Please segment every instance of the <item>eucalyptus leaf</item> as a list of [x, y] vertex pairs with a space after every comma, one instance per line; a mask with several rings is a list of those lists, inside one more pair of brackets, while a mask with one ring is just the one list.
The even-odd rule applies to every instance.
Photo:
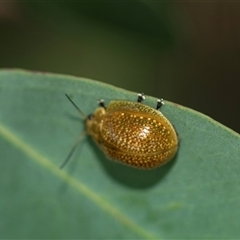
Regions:
[[[95, 81], [76, 77], [18, 70], [1, 70], [0, 75], [0, 147], [1, 151], [0, 168], [0, 238], [45, 238], [118, 239], [215, 238], [240, 238], [240, 189], [239, 185], [240, 159], [240, 136], [231, 130], [208, 117], [185, 107], [166, 101], [161, 111], [174, 125], [179, 135], [180, 143], [178, 154], [172, 161], [162, 167], [152, 170], [139, 170], [108, 160], [105, 156], [89, 137], [85, 136], [72, 158], [63, 170], [59, 169], [80, 133], [84, 131], [84, 122], [64, 94], [68, 94], [87, 116], [97, 107], [96, 101], [101, 98], [105, 98], [106, 104], [113, 99], [125, 99], [135, 101], [137, 94]], [[145, 104], [155, 107], [157, 99], [146, 96]], [[159, 97], [164, 97], [164, 92], [159, 92]]]

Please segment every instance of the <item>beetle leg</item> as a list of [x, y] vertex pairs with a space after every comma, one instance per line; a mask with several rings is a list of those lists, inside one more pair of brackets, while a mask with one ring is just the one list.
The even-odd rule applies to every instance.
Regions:
[[145, 100], [145, 98], [144, 93], [139, 93], [138, 96], [137, 102], [141, 102], [140, 103]]
[[99, 101], [97, 102], [99, 106], [104, 108], [105, 110], [106, 108], [104, 99], [99, 99], [101, 100], [97, 100]]
[[163, 107], [164, 103], [163, 99], [159, 99], [158, 98], [157, 103], [156, 109], [159, 110], [161, 107], [162, 105]]

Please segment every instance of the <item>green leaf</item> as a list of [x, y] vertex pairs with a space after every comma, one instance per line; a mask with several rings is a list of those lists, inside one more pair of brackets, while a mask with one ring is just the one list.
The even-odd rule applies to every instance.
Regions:
[[[174, 160], [162, 167], [150, 171], [134, 169], [108, 160], [90, 138], [86, 136], [66, 167], [61, 171], [59, 167], [66, 157], [78, 136], [84, 130], [84, 124], [76, 111], [63, 94], [68, 93], [85, 114], [90, 114], [96, 107], [96, 101], [100, 98], [104, 98], [107, 104], [111, 99], [126, 99], [135, 101], [137, 94], [91, 80], [67, 76], [15, 70], [0, 71], [0, 145], [1, 151], [0, 172], [0, 238], [42, 238], [117, 239], [216, 238], [238, 238], [240, 234], [240, 194], [239, 181], [240, 139], [239, 135], [208, 117], [187, 108], [166, 101], [162, 111], [174, 125], [180, 137], [180, 148]], [[156, 104], [156, 98], [147, 97], [145, 103], [152, 106]]]

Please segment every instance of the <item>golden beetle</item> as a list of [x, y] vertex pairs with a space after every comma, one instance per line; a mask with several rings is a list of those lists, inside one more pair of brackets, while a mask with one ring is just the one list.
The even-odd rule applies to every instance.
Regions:
[[[136, 102], [120, 100], [111, 101], [107, 107], [105, 105], [103, 100], [98, 100], [99, 107], [85, 119], [86, 123], [86, 131], [109, 158], [136, 168], [149, 169], [155, 168], [162, 165], [172, 159], [178, 150], [178, 137], [174, 128], [167, 118], [159, 111], [160, 107], [164, 104], [162, 99], [158, 99], [156, 109], [150, 107], [141, 103], [145, 98], [143, 94], [138, 94], [138, 101]], [[62, 165], [61, 168], [65, 165], [78, 145], [81, 137], [81, 134], [79, 139], [75, 144], [72, 150]], [[68, 98], [81, 114], [84, 115], [67, 94], [66, 95]]]

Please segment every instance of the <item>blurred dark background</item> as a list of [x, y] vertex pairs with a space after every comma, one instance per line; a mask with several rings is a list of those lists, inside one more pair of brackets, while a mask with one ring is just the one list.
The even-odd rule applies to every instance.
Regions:
[[0, 68], [22, 68], [32, 70], [67, 74], [90, 78], [105, 82], [130, 90], [158, 97], [184, 105], [206, 114], [240, 133], [240, 2], [177, 2], [135, 1], [131, 2], [109, 1], [92, 2], [94, 1], [47, 3], [42, 2], [28, 3], [8, 1], [0, 3]]

